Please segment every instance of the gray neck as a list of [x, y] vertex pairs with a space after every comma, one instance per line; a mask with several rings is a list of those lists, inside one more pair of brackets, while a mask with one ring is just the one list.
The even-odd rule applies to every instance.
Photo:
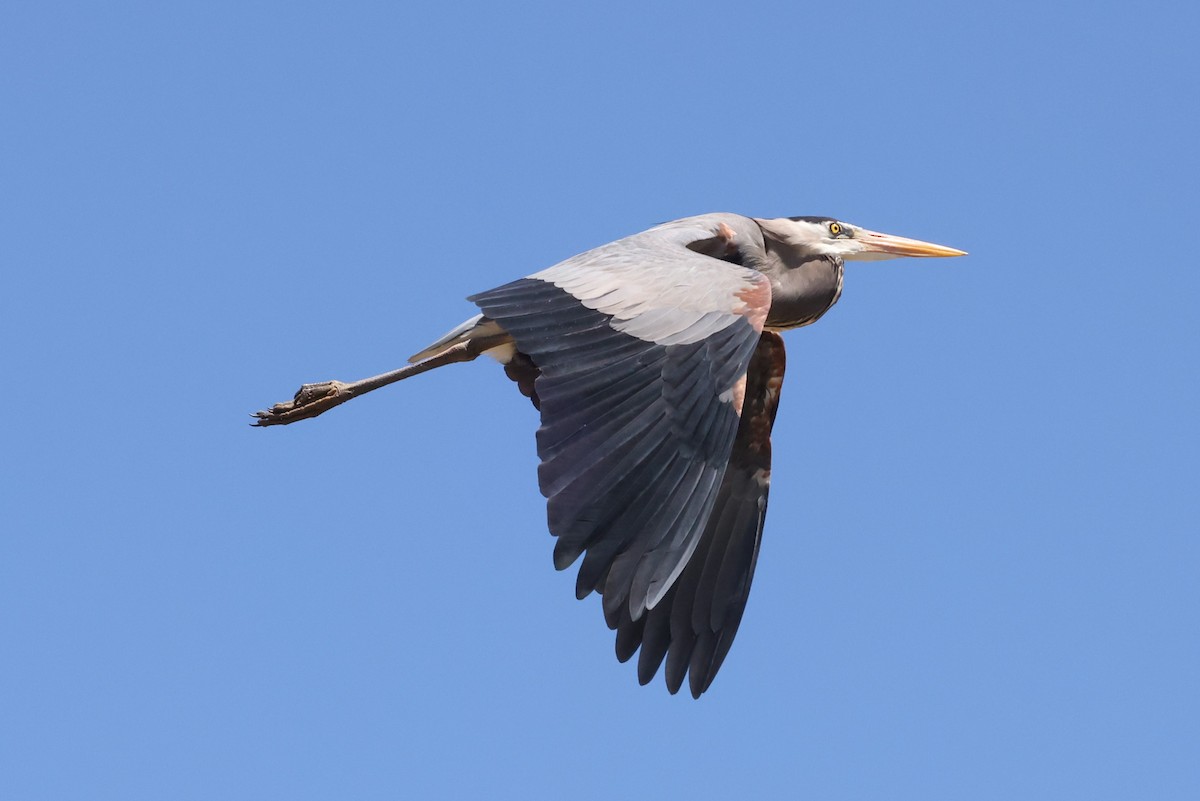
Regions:
[[763, 227], [766, 248], [762, 264], [754, 266], [769, 278], [772, 284], [772, 304], [765, 324], [767, 328], [778, 330], [799, 327], [813, 323], [834, 305], [840, 297], [843, 283], [843, 262], [840, 257], [814, 253], [803, 246], [784, 241], [767, 227]]

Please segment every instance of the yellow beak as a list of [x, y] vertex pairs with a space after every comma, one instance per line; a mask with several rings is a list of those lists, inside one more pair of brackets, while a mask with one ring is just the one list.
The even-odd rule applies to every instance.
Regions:
[[861, 229], [857, 229], [854, 239], [863, 244], [863, 252], [881, 253], [893, 256], [926, 257], [950, 257], [968, 255], [965, 251], [932, 243]]

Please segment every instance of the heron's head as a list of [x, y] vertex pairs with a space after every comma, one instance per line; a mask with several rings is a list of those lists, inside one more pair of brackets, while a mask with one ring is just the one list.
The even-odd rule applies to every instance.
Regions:
[[944, 257], [967, 255], [964, 251], [927, 242], [876, 232], [832, 218], [805, 216], [758, 221], [765, 231], [790, 246], [813, 254], [861, 261], [886, 259], [904, 256], [925, 257]]

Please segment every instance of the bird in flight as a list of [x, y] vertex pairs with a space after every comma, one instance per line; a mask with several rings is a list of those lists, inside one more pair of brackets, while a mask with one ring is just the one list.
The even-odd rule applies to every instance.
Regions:
[[357, 382], [332, 381], [303, 385], [293, 399], [256, 413], [254, 426], [282, 425], [315, 416], [374, 389], [447, 364], [492, 356], [540, 412], [538, 481], [547, 502], [548, 528], [555, 537], [554, 564], [559, 571], [579, 561], [576, 597], [599, 593], [607, 626], [616, 631], [616, 655], [623, 663], [639, 650], [638, 680], [646, 685], [663, 665], [668, 691], [677, 693], [686, 677], [695, 699], [708, 689], [727, 654], [743, 615], [759, 550], [770, 484], [771, 434], [784, 373], [784, 345], [778, 332], [814, 323], [837, 302], [843, 289], [844, 261], [966, 255], [958, 249], [876, 232], [824, 216], [763, 219], [715, 212], [673, 221], [579, 254], [545, 270], [469, 298], [480, 312], [410, 358], [406, 367]]

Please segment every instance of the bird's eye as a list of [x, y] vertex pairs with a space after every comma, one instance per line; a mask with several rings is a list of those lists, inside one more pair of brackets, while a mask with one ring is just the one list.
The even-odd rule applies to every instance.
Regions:
[[842, 227], [839, 223], [835, 222], [831, 222], [829, 225], [829, 230], [832, 235], [836, 236], [842, 233]]

